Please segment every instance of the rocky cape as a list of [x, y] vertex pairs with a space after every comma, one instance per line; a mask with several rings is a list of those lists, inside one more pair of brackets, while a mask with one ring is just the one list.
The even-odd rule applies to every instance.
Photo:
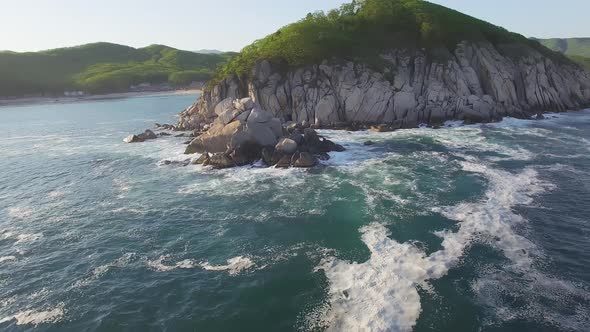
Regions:
[[283, 123], [292, 121], [305, 127], [310, 125], [319, 128], [344, 128], [356, 125], [364, 126], [375, 125], [389, 129], [412, 128], [422, 124], [437, 126], [448, 120], [462, 120], [469, 123], [497, 121], [506, 116], [526, 118], [542, 113], [581, 109], [590, 104], [590, 74], [577, 65], [564, 59], [550, 58], [525, 45], [495, 45], [485, 42], [458, 44], [453, 54], [448, 53], [444, 60], [435, 59], [424, 50], [399, 49], [380, 56], [386, 65], [381, 73], [368, 65], [335, 59], [317, 64], [282, 71], [268, 61], [258, 61], [249, 78], [229, 77], [210, 88], [205, 89], [196, 103], [181, 112], [177, 128], [181, 130], [201, 130], [211, 125], [234, 100], [248, 97]]

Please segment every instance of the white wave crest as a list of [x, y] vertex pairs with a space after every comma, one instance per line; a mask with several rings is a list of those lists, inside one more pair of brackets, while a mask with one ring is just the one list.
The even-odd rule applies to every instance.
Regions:
[[256, 265], [250, 258], [239, 256], [229, 259], [226, 265], [212, 265], [207, 262], [202, 262], [198, 263], [194, 260], [188, 259], [183, 260], [170, 265], [165, 263], [166, 261], [170, 260], [169, 254], [164, 256], [160, 256], [157, 260], [149, 260], [146, 262], [147, 266], [159, 272], [166, 272], [178, 269], [191, 269], [199, 267], [205, 270], [214, 271], [227, 271], [232, 276], [238, 275], [243, 271], [253, 267]]
[[243, 271], [252, 267], [256, 265], [251, 259], [246, 257], [238, 256], [227, 260], [227, 265], [211, 265], [207, 262], [201, 263], [200, 265], [203, 269], [211, 271], [227, 271], [231, 275], [235, 275], [239, 274]]
[[16, 320], [16, 325], [37, 325], [45, 323], [54, 323], [60, 321], [64, 316], [64, 305], [60, 304], [55, 308], [44, 311], [29, 310], [17, 313], [13, 315], [2, 318], [0, 318], [0, 323], [11, 322], [9, 321]]
[[34, 233], [32, 234], [19, 234], [17, 237], [17, 242], [16, 240], [15, 244], [21, 244], [33, 242], [40, 240], [42, 237], [43, 239], [43, 234], [41, 233]]
[[13, 218], [16, 219], [24, 219], [28, 218], [33, 215], [33, 210], [29, 207], [23, 206], [25, 207], [11, 207], [6, 209], [8, 216]]
[[92, 283], [93, 281], [97, 280], [114, 268], [121, 268], [126, 266], [137, 258], [137, 253], [125, 253], [124, 255], [113, 261], [103, 265], [97, 267], [92, 270], [88, 276], [77, 281], [72, 286], [76, 288], [85, 287]]
[[169, 256], [162, 256], [155, 260], [149, 260], [146, 262], [147, 266], [156, 271], [161, 272], [166, 272], [171, 271], [177, 269], [190, 269], [194, 268], [198, 266], [194, 261], [189, 259], [183, 260], [172, 265], [167, 265], [163, 262], [169, 260]]
[[399, 243], [389, 237], [389, 231], [383, 224], [375, 223], [361, 229], [362, 239], [372, 253], [370, 259], [363, 263], [347, 262], [332, 257], [324, 260], [317, 269], [324, 271], [330, 283], [329, 298], [331, 306], [323, 316], [323, 322], [335, 331], [351, 330], [356, 331], [411, 331], [421, 312], [420, 298], [417, 288], [425, 285], [428, 280], [440, 278], [459, 262], [466, 248], [476, 239], [485, 239], [501, 249], [508, 258], [518, 265], [530, 265], [531, 259], [528, 253], [535, 247], [531, 242], [516, 234], [512, 228], [514, 223], [522, 222], [523, 218], [512, 212], [512, 206], [531, 203], [532, 196], [550, 187], [537, 179], [537, 173], [532, 169], [525, 169], [521, 174], [513, 174], [470, 161], [461, 163], [465, 171], [480, 174], [489, 180], [489, 188], [484, 199], [474, 203], [463, 203], [453, 207], [441, 208], [437, 210], [448, 218], [460, 221], [458, 232], [445, 231], [436, 233], [443, 239], [442, 244], [443, 249], [428, 255], [412, 243]]
[[16, 256], [10, 255], [12, 256], [4, 256], [0, 257], [0, 263], [8, 262], [13, 261], [15, 261], [17, 259]]

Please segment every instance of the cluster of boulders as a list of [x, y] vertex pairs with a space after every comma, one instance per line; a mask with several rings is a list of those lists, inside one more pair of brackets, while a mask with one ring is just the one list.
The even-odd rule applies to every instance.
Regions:
[[123, 141], [126, 143], [136, 143], [143, 142], [147, 140], [151, 140], [159, 137], [152, 131], [148, 129], [144, 132], [139, 134], [130, 135], [126, 137]]
[[184, 154], [202, 154], [192, 163], [212, 166], [216, 168], [225, 168], [250, 164], [261, 160], [268, 166], [274, 166], [283, 168], [292, 167], [312, 167], [317, 164], [318, 159], [329, 159], [328, 151], [344, 151], [343, 147], [319, 136], [316, 131], [311, 128], [304, 128], [301, 124], [289, 123], [282, 124], [281, 120], [264, 110], [250, 98], [242, 99], [222, 102], [216, 109], [217, 117], [210, 126], [207, 131], [189, 143]]

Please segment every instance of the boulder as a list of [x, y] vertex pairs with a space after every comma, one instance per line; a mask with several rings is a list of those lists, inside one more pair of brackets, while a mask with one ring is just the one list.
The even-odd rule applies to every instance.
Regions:
[[275, 166], [277, 168], [288, 168], [291, 166], [291, 162], [292, 156], [290, 155], [285, 155], [279, 159]]
[[215, 122], [221, 124], [226, 125], [234, 120], [241, 112], [238, 110], [234, 109], [230, 109], [230, 110], [225, 111], [219, 115]]
[[251, 112], [247, 122], [248, 124], [255, 123], [265, 123], [270, 121], [273, 117], [271, 113], [263, 110], [257, 107], [251, 110]]
[[143, 135], [143, 139], [146, 140], [157, 139], [158, 136], [152, 131], [148, 129], [142, 134], [139, 135]]
[[206, 166], [209, 164], [210, 158], [209, 154], [206, 152], [205, 152], [198, 158], [192, 161], [192, 164], [197, 165], [201, 165]]
[[319, 137], [317, 133], [314, 129], [308, 128], [306, 128], [305, 127], [303, 137], [304, 135], [304, 140], [305, 144], [312, 145], [318, 144], [320, 141]]
[[217, 104], [214, 109], [214, 113], [219, 116], [221, 114], [225, 112], [234, 108], [233, 105], [233, 98], [229, 97], [228, 97]]
[[136, 143], [143, 142], [147, 140], [157, 139], [158, 136], [152, 131], [148, 129], [149, 130], [147, 130], [140, 134], [127, 136], [123, 141], [126, 143]]
[[282, 124], [280, 119], [276, 118], [272, 118], [269, 123], [269, 126], [273, 133], [276, 137], [280, 137], [284, 135]]
[[282, 138], [277, 144], [275, 148], [278, 151], [287, 154], [293, 154], [297, 150], [298, 144], [293, 140], [289, 138]]
[[317, 163], [317, 159], [311, 154], [307, 152], [301, 152], [296, 160], [293, 164], [294, 167], [303, 168], [307, 168], [315, 166]]
[[237, 135], [243, 131], [244, 127], [242, 122], [238, 121], [234, 121], [226, 125], [216, 124], [212, 127], [204, 134], [195, 139], [186, 149], [185, 154], [202, 153], [206, 151], [214, 153], [225, 152], [232, 144], [239, 145], [244, 140], [248, 138], [243, 135]]
[[126, 143], [135, 143], [142, 142], [145, 140], [139, 137], [141, 136], [135, 135], [128, 135], [123, 141]]
[[366, 146], [371, 146], [375, 144], [373, 141], [369, 140], [367, 141], [365, 141], [364, 144]]
[[[274, 133], [271, 128], [267, 125], [262, 123], [252, 122], [248, 121], [245, 131], [252, 139], [262, 146], [275, 146], [278, 141], [278, 137]], [[251, 113], [250, 117], [251, 119], [252, 115]]]
[[229, 156], [234, 162], [237, 166], [241, 166], [253, 163], [261, 158], [261, 153], [262, 147], [257, 143], [253, 141], [246, 141], [239, 146], [234, 149], [229, 155]]
[[302, 144], [303, 140], [303, 136], [299, 130], [295, 129], [290, 135], [289, 138], [296, 142], [298, 144]]
[[209, 165], [210, 165], [217, 169], [221, 169], [235, 167], [236, 165], [232, 159], [225, 153], [215, 153], [210, 157], [209, 161]]
[[264, 163], [268, 166], [272, 166], [276, 165], [283, 156], [283, 154], [270, 147], [264, 147], [261, 152], [261, 156]]
[[251, 110], [249, 110], [241, 113], [234, 119], [238, 121], [246, 122], [251, 112]]

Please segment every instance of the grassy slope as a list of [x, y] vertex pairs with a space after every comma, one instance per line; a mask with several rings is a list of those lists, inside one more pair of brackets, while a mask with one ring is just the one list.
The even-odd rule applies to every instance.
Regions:
[[552, 39], [537, 39], [540, 43], [549, 48], [555, 51], [563, 53], [573, 60], [577, 62], [586, 68], [590, 69], [590, 38], [570, 38], [564, 39], [554, 38]]
[[232, 54], [215, 55], [197, 54], [160, 45], [154, 45], [138, 49], [110, 43], [95, 43], [75, 47], [25, 53], [7, 52], [0, 52], [0, 96], [9, 96], [44, 93], [51, 94], [61, 94], [66, 89], [81, 89], [96, 93], [126, 91], [130, 85], [147, 82], [154, 83], [170, 82], [171, 84], [184, 85], [196, 80], [206, 80], [210, 78], [213, 71], [221, 63], [226, 61]]
[[274, 33], [244, 48], [239, 55], [216, 72], [216, 76], [211, 85], [230, 74], [248, 75], [254, 64], [261, 59], [268, 59], [290, 66], [297, 66], [316, 62], [333, 57], [360, 61], [379, 66], [379, 53], [396, 47], [425, 48], [432, 57], [448, 57], [461, 40], [485, 40], [501, 46], [508, 44], [512, 47], [499, 47], [509, 56], [517, 57], [526, 53], [526, 48], [533, 48], [547, 55], [565, 61], [569, 60], [534, 41], [491, 24], [439, 5], [420, 0], [364, 0], [348, 4], [327, 13], [316, 12], [297, 22], [286, 26]]

